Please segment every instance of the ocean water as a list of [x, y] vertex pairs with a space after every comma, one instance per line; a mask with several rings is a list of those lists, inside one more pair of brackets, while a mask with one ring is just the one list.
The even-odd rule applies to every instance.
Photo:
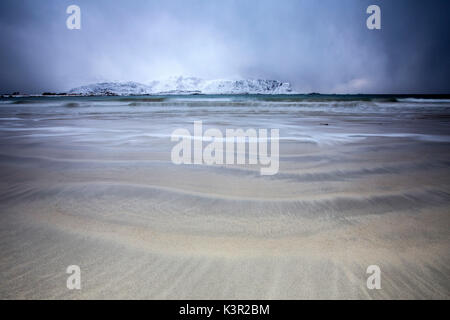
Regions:
[[222, 129], [229, 128], [280, 128], [280, 140], [295, 140], [320, 144], [332, 144], [372, 137], [391, 137], [449, 142], [450, 99], [446, 97], [410, 97], [387, 95], [201, 95], [170, 96], [90, 97], [36, 97], [4, 98], [0, 99], [0, 136], [6, 139], [17, 138], [38, 139], [62, 139], [67, 148], [70, 144], [85, 145], [101, 143], [106, 146], [125, 145], [145, 146], [152, 139], [167, 139], [176, 128], [186, 128], [192, 131], [193, 121], [203, 120], [204, 130], [210, 127]]

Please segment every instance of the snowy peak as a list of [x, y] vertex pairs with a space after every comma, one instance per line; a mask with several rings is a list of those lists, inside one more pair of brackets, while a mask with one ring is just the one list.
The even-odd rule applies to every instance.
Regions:
[[107, 95], [145, 95], [150, 91], [151, 87], [135, 82], [102, 82], [100, 83], [92, 84], [78, 87], [70, 90], [68, 94], [91, 95], [96, 95], [100, 96]]
[[69, 91], [69, 94], [92, 95], [135, 95], [158, 94], [192, 94], [196, 93], [201, 94], [288, 94], [293, 92], [290, 83], [273, 80], [252, 79], [244, 80], [208, 80], [192, 77], [173, 77], [168, 79], [159, 81], [153, 81], [148, 84], [143, 84], [135, 82], [105, 82], [88, 85], [75, 88]]

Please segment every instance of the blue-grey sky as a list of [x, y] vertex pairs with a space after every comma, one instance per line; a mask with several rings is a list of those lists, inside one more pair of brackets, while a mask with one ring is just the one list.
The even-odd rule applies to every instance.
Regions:
[[[0, 34], [2, 42], [0, 54], [0, 92], [39, 93], [45, 91], [64, 91], [76, 86], [101, 81], [136, 81], [145, 83], [152, 80], [181, 75], [202, 77], [207, 79], [226, 78], [265, 78], [291, 82], [295, 90], [303, 92], [346, 93], [450, 93], [450, 0], [415, 1], [407, 0], [177, 0], [1, 0], [0, 5]], [[366, 26], [366, 9], [371, 3], [381, 6], [381, 30], [368, 30]], [[81, 30], [67, 30], [66, 25], [66, 9], [71, 3], [81, 7]]]

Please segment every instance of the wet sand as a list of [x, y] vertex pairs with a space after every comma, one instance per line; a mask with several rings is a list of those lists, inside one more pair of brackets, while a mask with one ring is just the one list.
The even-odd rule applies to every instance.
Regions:
[[[138, 116], [127, 116], [127, 107], [115, 113], [84, 108], [77, 115], [63, 116], [64, 108], [55, 107], [56, 113], [42, 115], [21, 105], [19, 109], [2, 109], [0, 124], [0, 284], [0, 299], [142, 299], [450, 299], [450, 130], [447, 106], [429, 116], [429, 110], [415, 107], [398, 118], [382, 112], [363, 114], [296, 109], [289, 113], [271, 106], [270, 115], [262, 111], [237, 110], [232, 106], [212, 111], [178, 104], [175, 111], [141, 107]], [[191, 130], [194, 119], [201, 119], [211, 127], [256, 127], [281, 128], [280, 172], [273, 176], [260, 176], [259, 167], [239, 166], [173, 165], [170, 160], [171, 139], [155, 133], [170, 133], [175, 126]], [[67, 290], [65, 269], [70, 265], [80, 265], [82, 290]], [[368, 265], [378, 265], [381, 270], [381, 290], [369, 290], [366, 285]]]

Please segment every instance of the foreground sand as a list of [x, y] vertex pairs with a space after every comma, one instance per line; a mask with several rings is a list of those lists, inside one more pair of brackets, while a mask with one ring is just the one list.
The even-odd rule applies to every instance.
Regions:
[[[123, 146], [119, 149], [86, 144], [78, 150], [72, 137], [39, 137], [39, 143], [28, 137], [3, 134], [0, 160], [1, 179], [0, 186], [0, 299], [79, 299], [103, 298], [198, 299], [367, 299], [450, 298], [450, 165], [449, 143], [422, 141], [408, 138], [370, 137], [335, 145], [319, 145], [288, 140], [282, 143], [280, 173], [274, 176], [260, 176], [256, 168], [242, 167], [175, 166], [170, 162], [164, 141], [154, 140], [150, 149]], [[82, 290], [66, 289], [66, 267], [73, 264], [81, 266]], [[366, 268], [373, 264], [381, 267], [381, 290], [368, 290]]]

